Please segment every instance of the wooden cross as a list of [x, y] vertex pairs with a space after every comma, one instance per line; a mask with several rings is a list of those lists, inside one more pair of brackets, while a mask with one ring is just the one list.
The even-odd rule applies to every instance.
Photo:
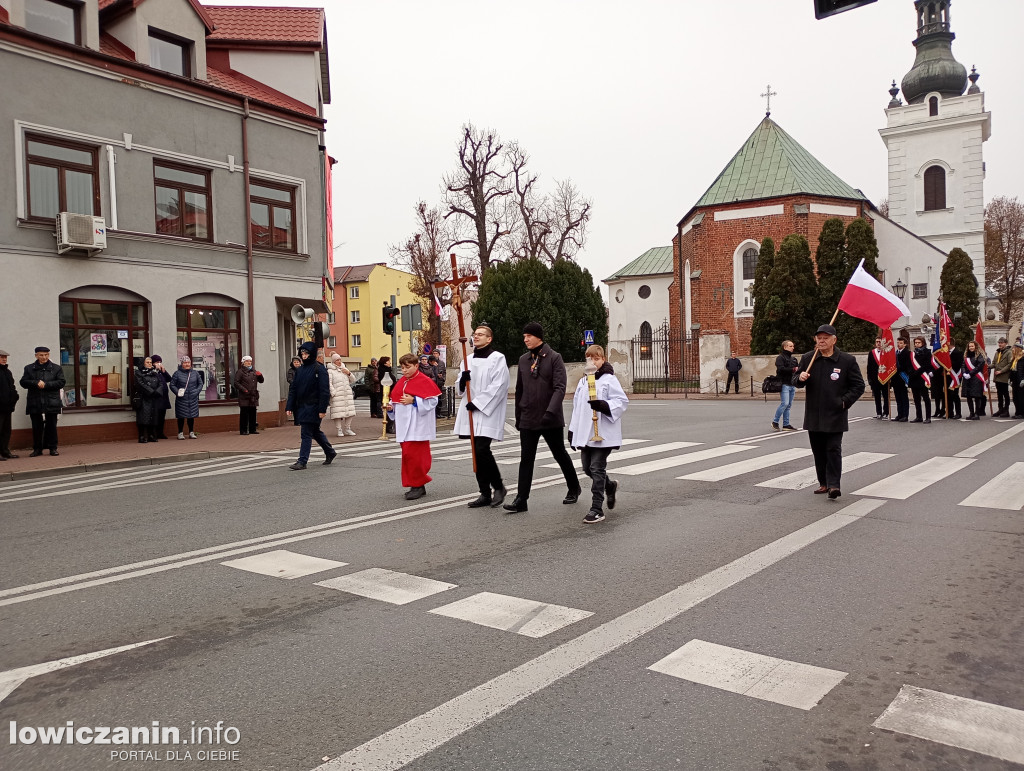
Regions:
[[766, 98], [766, 117], [770, 117], [770, 100], [772, 96], [778, 96], [777, 92], [772, 92], [770, 84], [766, 86], [766, 92], [759, 95], [763, 98]]

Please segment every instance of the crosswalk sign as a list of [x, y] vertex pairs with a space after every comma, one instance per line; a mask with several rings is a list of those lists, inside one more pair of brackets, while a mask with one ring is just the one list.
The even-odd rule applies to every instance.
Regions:
[[589, 346], [594, 344], [594, 334], [593, 330], [584, 330], [584, 343]]

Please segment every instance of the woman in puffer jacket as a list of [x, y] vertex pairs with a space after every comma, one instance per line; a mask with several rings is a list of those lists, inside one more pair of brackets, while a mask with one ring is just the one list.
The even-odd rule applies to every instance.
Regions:
[[334, 420], [338, 436], [355, 436], [356, 434], [352, 428], [352, 422], [356, 412], [354, 397], [351, 384], [356, 379], [353, 373], [345, 367], [339, 354], [335, 353], [331, 358], [331, 362], [326, 366], [329, 375], [330, 397], [330, 402], [328, 410], [328, 417]]

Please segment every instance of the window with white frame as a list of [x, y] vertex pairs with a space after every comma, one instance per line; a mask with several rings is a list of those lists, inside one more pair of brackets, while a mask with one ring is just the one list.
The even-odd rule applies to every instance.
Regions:
[[50, 221], [51, 225], [54, 218], [61, 212], [95, 215], [100, 214], [100, 198], [97, 148], [38, 135], [27, 135], [26, 140], [27, 189], [27, 213], [29, 219]]
[[916, 283], [912, 285], [912, 299], [927, 299], [928, 295], [928, 283]]
[[26, 0], [24, 5], [25, 19], [25, 28], [30, 31], [63, 42], [76, 45], [81, 45], [81, 25], [80, 16], [81, 4], [64, 0]]
[[352, 347], [361, 347], [361, 335], [352, 335]]
[[332, 312], [327, 314], [327, 323], [332, 325], [336, 323], [336, 313]]
[[336, 337], [331, 335], [328, 339], [328, 347], [331, 348], [336, 348], [337, 346]]
[[359, 287], [357, 286], [350, 287], [349, 296], [352, 299], [358, 299], [360, 295], [359, 294]]
[[360, 310], [351, 310], [350, 313], [350, 323], [360, 323]]

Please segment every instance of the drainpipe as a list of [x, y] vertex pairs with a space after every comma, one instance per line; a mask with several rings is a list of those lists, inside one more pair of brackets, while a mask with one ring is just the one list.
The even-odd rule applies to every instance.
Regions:
[[107, 159], [109, 188], [110, 194], [110, 221], [109, 228], [116, 231], [118, 227], [117, 198], [115, 164], [115, 154], [113, 146], [108, 144], [105, 148]]
[[252, 238], [250, 192], [250, 163], [249, 159], [247, 123], [249, 116], [249, 102], [247, 96], [243, 101], [242, 134], [242, 147], [245, 225], [247, 230], [246, 245], [247, 271], [247, 290], [248, 344], [249, 355], [256, 356], [254, 323], [255, 319], [254, 304], [254, 264]]

